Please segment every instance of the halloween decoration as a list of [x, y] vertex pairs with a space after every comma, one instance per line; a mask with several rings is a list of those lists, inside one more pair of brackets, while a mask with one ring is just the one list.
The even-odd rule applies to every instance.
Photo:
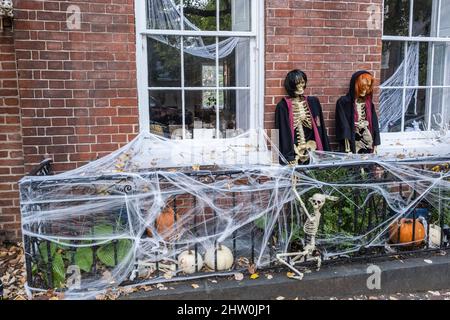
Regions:
[[275, 127], [279, 132], [279, 148], [283, 157], [280, 157], [280, 163], [294, 165], [307, 163], [309, 159], [309, 153], [316, 150], [321, 151], [326, 151], [330, 150], [328, 139], [320, 103], [317, 97], [303, 95], [307, 84], [307, 77], [305, 73], [299, 70], [293, 70], [287, 74], [284, 85], [288, 95], [279, 102], [276, 108], [275, 115]]
[[391, 243], [409, 245], [414, 246], [418, 246], [423, 244], [426, 236], [425, 228], [423, 224], [420, 219], [416, 219], [414, 224], [414, 219], [405, 218], [401, 218], [397, 223], [393, 223], [390, 227], [390, 234], [389, 238]]
[[[216, 249], [212, 246], [207, 249], [205, 255], [205, 263], [209, 268], [213, 270], [217, 269], [217, 271], [223, 271], [227, 270], [231, 268], [234, 262], [234, 258], [231, 250], [227, 247], [221, 244], [219, 244]], [[215, 259], [217, 254], [217, 266]]]
[[[320, 211], [327, 200], [334, 201], [338, 201], [337, 197], [321, 194], [314, 194], [309, 200], [309, 201], [313, 208], [313, 214], [309, 213], [303, 201], [298, 193], [295, 184], [292, 189], [304, 212], [307, 218], [303, 228], [306, 238], [306, 244], [302, 251], [298, 252], [290, 253], [277, 254], [278, 261], [287, 266], [297, 274], [294, 278], [299, 280], [303, 279], [304, 274], [294, 267], [302, 258], [315, 260], [317, 263], [317, 270], [319, 270], [321, 265], [321, 259], [320, 255], [313, 256], [316, 250], [316, 236], [319, 227], [321, 215]], [[289, 261], [284, 259], [289, 258]]]
[[340, 146], [340, 151], [348, 153], [372, 153], [376, 152], [376, 148], [380, 143], [380, 139], [378, 119], [372, 99], [374, 82], [373, 76], [368, 71], [358, 71], [352, 76], [348, 93], [337, 101], [336, 108], [336, 138]]
[[186, 250], [181, 253], [178, 257], [178, 265], [180, 270], [187, 274], [192, 274], [200, 270], [203, 266], [203, 261], [202, 257], [198, 252], [196, 258], [194, 250]]
[[[158, 216], [155, 223], [157, 232], [161, 236], [166, 240], [175, 235], [175, 213], [171, 206], [166, 206], [162, 212]], [[147, 228], [147, 235], [151, 237], [153, 236], [151, 228]], [[181, 218], [179, 214], [176, 214], [176, 221], [179, 222]]]
[[[406, 159], [380, 156], [368, 157], [355, 154], [351, 157], [344, 153], [310, 152], [310, 164], [294, 167], [275, 165], [264, 156], [268, 146], [272, 145], [277, 165], [280, 154], [270, 139], [262, 132], [249, 131], [237, 138], [219, 140], [207, 144], [189, 141], [175, 141], [143, 131], [133, 141], [116, 151], [74, 170], [55, 175], [24, 177], [19, 184], [21, 217], [27, 273], [27, 292], [34, 294], [56, 288], [68, 299], [89, 299], [122, 286], [135, 290], [144, 285], [153, 287], [172, 281], [220, 276], [227, 277], [246, 269], [261, 270], [285, 266], [276, 255], [290, 253], [295, 267], [303, 273], [301, 261], [305, 258], [315, 265], [327, 260], [344, 261], [349, 258], [385, 253], [390, 223], [407, 216], [425, 200], [432, 212], [429, 224], [448, 223], [449, 173], [430, 171], [437, 163], [448, 162], [447, 158], [425, 157]], [[202, 260], [209, 265], [192, 274], [184, 272], [178, 263], [178, 256], [188, 249], [201, 254], [209, 248], [208, 253]], [[339, 196], [339, 205], [318, 207], [312, 200], [324, 200], [313, 194]], [[385, 172], [381, 181], [360, 173], [360, 167], [371, 168], [380, 166]], [[77, 289], [70, 285], [73, 262], [80, 267], [81, 281]], [[292, 176], [298, 177], [295, 192], [292, 186]], [[278, 256], [286, 263], [290, 265], [289, 256]], [[217, 156], [213, 161], [208, 156], [213, 150]], [[142, 236], [148, 227], [153, 236]], [[123, 162], [122, 172], [117, 172], [117, 164]], [[108, 190], [102, 195], [98, 190]]]
[[4, 27], [4, 19], [8, 18], [12, 18], [14, 17], [12, 0], [0, 0], [0, 31], [2, 31]]

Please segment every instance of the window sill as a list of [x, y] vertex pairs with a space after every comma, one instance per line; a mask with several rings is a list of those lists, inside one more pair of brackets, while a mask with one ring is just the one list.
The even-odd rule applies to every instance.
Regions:
[[393, 133], [381, 133], [381, 144], [378, 149], [378, 154], [387, 156], [398, 155], [402, 155], [411, 157], [424, 156], [439, 156], [450, 155], [450, 130], [444, 135], [440, 135], [436, 132], [415, 132]]

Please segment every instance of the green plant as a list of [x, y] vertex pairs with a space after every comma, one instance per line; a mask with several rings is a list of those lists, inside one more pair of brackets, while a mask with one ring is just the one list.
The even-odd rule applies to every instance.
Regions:
[[[61, 288], [65, 285], [67, 267], [74, 264], [78, 266], [82, 272], [91, 272], [94, 262], [94, 249], [89, 246], [93, 242], [85, 240], [78, 243], [85, 246], [76, 248], [76, 250], [70, 250], [68, 246], [45, 241], [39, 244], [39, 258], [37, 263], [33, 265], [33, 273], [36, 274], [38, 270], [42, 270], [41, 274], [45, 282], [50, 285], [47, 272], [48, 263], [51, 263], [53, 284], [53, 288]], [[128, 239], [110, 240], [99, 246], [95, 252], [98, 261], [108, 267], [114, 267], [125, 259], [129, 252], [132, 246], [132, 241]], [[94, 227], [93, 232], [94, 236], [107, 236], [113, 233], [113, 225], [100, 224]]]

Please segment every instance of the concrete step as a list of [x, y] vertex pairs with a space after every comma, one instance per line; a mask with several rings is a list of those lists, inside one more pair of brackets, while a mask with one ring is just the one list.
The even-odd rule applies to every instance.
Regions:
[[[446, 289], [450, 287], [450, 250], [407, 257], [383, 258], [356, 263], [338, 264], [331, 264], [323, 266], [320, 271], [314, 271], [306, 274], [302, 281], [286, 277], [287, 269], [282, 269], [278, 271], [261, 271], [258, 279], [254, 280], [250, 279], [248, 273], [243, 281], [236, 281], [233, 276], [198, 279], [190, 281], [167, 283], [163, 285], [174, 289], [162, 290], [156, 289], [146, 292], [138, 292], [122, 297], [121, 299], [181, 300], [266, 300], [275, 299], [280, 296], [286, 299], [321, 297], [340, 297], [360, 295], [392, 294], [396, 293]], [[376, 282], [376, 274], [380, 270], [380, 281]], [[268, 274], [272, 275], [272, 279], [266, 279]], [[197, 284], [198, 288], [193, 288], [191, 284]]]

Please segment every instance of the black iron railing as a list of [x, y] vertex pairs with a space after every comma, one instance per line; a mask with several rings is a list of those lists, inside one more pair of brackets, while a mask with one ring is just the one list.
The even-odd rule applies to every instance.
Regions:
[[[354, 163], [342, 165], [334, 164], [295, 169], [311, 178], [323, 181], [331, 181], [335, 184], [364, 184], [367, 188], [344, 188], [340, 191], [348, 196], [349, 201], [340, 201], [330, 207], [323, 213], [320, 228], [320, 234], [340, 233], [344, 232], [354, 237], [366, 234], [370, 230], [395, 214], [389, 206], [385, 198], [370, 188], [371, 184], [383, 185], [388, 184], [393, 192], [398, 192], [401, 198], [419, 199], [407, 215], [413, 222], [411, 243], [416, 243], [416, 220], [421, 214], [428, 223], [427, 238], [418, 246], [394, 246], [395, 253], [385, 251], [383, 246], [362, 247], [352, 253], [334, 256], [331, 262], [391, 255], [400, 252], [408, 253], [430, 250], [449, 249], [450, 233], [448, 225], [450, 217], [449, 204], [442, 201], [443, 192], [448, 198], [449, 190], [438, 190], [438, 198], [432, 203], [422, 194], [418, 194], [411, 179], [406, 186], [402, 180], [385, 170], [381, 174], [376, 170], [378, 163]], [[64, 251], [65, 257], [70, 257], [64, 264], [73, 264], [80, 241], [71, 240], [72, 247], [56, 248], [54, 243], [43, 238], [39, 234], [52, 234], [52, 230], [58, 232], [57, 227], [44, 223], [35, 222], [31, 225], [26, 225], [26, 234], [33, 233], [37, 236], [24, 236], [28, 285], [33, 288], [45, 289], [58, 287], [55, 281], [55, 250]], [[26, 181], [20, 185], [23, 190], [38, 192], [55, 186], [73, 183], [93, 186], [84, 190], [85, 194], [97, 192], [100, 181], [108, 186], [107, 190], [132, 196], [141, 193], [132, 182], [122, 175], [111, 175], [107, 176], [67, 178], [33, 181]], [[229, 241], [234, 259], [233, 270], [242, 269], [237, 257], [248, 259], [250, 265], [254, 264], [261, 253], [258, 249], [264, 231], [251, 224], [234, 231]], [[122, 255], [118, 247], [123, 247], [124, 243], [121, 238], [111, 240], [113, 260], [107, 267], [99, 256], [99, 251], [105, 251], [105, 246], [93, 245], [88, 253], [92, 255], [92, 262], [84, 269], [86, 277], [98, 280], [106, 270], [117, 266]], [[202, 170], [185, 174], [204, 182], [214, 182], [220, 179], [237, 179], [244, 171], [239, 170], [227, 171], [212, 171]], [[187, 193], [175, 193], [170, 201], [174, 214], [175, 229], [178, 222], [179, 212], [186, 208], [176, 204], [178, 200], [185, 201], [195, 208], [200, 200], [197, 196]], [[270, 238], [264, 249], [268, 251], [269, 263], [265, 267], [279, 266], [274, 258], [286, 245], [274, 229], [274, 236]], [[440, 242], [437, 246], [430, 247], [430, 222], [439, 224], [442, 231]], [[129, 222], [123, 212], [127, 208], [114, 208], [107, 218], [125, 225]], [[24, 202], [22, 212], [37, 212], [45, 207], [45, 199], [35, 203]], [[192, 229], [195, 235], [200, 236], [199, 223], [206, 218], [193, 210]], [[339, 244], [318, 242], [319, 250], [331, 252], [343, 250]], [[287, 203], [279, 217], [298, 224], [301, 230], [302, 221], [289, 220], [293, 203]], [[153, 259], [156, 270], [155, 276], [164, 275], [160, 267], [165, 261], [156, 251]], [[44, 175], [51, 172], [51, 161], [46, 161], [35, 171], [36, 175]], [[213, 235], [217, 233], [217, 212], [212, 209], [210, 221]], [[95, 236], [95, 227], [104, 222], [105, 217], [100, 215], [101, 222], [94, 216], [90, 222], [91, 234]], [[227, 196], [231, 201], [233, 210], [239, 200], [238, 192], [231, 192]], [[250, 193], [248, 200], [253, 203], [262, 197], [260, 191]], [[297, 250], [303, 243], [299, 239], [289, 244], [289, 250]], [[160, 175], [160, 185], [162, 190], [170, 186], [170, 181]], [[196, 261], [200, 244], [195, 241], [193, 248]], [[387, 232], [383, 237], [386, 243], [393, 241]], [[125, 281], [124, 285], [148, 280], [137, 279], [132, 281]], [[221, 199], [214, 193], [212, 198], [215, 205]], [[156, 172], [140, 174], [144, 177], [156, 176]], [[411, 165], [427, 166], [423, 163], [411, 161]], [[218, 271], [216, 249], [214, 272]], [[197, 268], [196, 276], [207, 274]], [[219, 243], [214, 238], [214, 249]], [[260, 173], [255, 171], [255, 176], [261, 178]], [[251, 171], [246, 170], [247, 174], [251, 175]], [[257, 183], [265, 183], [257, 179]], [[136, 257], [135, 265], [139, 265]], [[419, 176], [416, 183], [420, 183]], [[76, 204], [80, 200], [73, 200]], [[175, 245], [175, 251], [179, 248]]]

